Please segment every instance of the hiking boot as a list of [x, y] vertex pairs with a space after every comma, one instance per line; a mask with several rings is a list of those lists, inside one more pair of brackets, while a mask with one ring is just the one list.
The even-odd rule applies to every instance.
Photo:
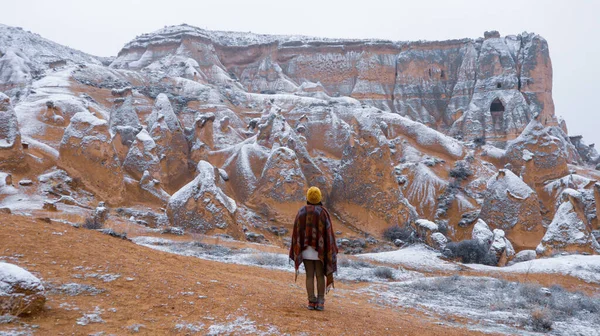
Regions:
[[317, 304], [318, 303], [309, 301], [307, 307], [308, 310], [315, 310], [316, 308]]
[[324, 309], [324, 302], [320, 302], [316, 303], [316, 305], [315, 310], [319, 311], [323, 311]]

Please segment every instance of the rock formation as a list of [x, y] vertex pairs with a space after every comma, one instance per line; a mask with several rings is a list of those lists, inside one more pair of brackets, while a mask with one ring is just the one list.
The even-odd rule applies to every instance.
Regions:
[[538, 254], [549, 255], [565, 251], [568, 252], [579, 252], [596, 253], [600, 252], [600, 245], [592, 234], [592, 229], [591, 225], [583, 212], [582, 197], [581, 193], [572, 189], [566, 189], [562, 195], [562, 203], [558, 208], [555, 215], [544, 236], [536, 250]]
[[[448, 242], [475, 238], [490, 246], [502, 264], [512, 258], [513, 250], [532, 249], [541, 243], [549, 251], [594, 252], [590, 244], [558, 244], [541, 238], [564, 229], [559, 223], [545, 229], [565, 213], [575, 213], [582, 222], [591, 225], [585, 234], [598, 230], [598, 220], [597, 153], [579, 137], [569, 137], [566, 123], [555, 118], [552, 100], [552, 72], [546, 40], [532, 33], [503, 37], [496, 31], [486, 32], [483, 38], [432, 42], [398, 42], [378, 40], [347, 40], [207, 31], [182, 24], [139, 36], [125, 46], [109, 66], [30, 34], [0, 26], [21, 42], [21, 50], [10, 47], [4, 34], [0, 34], [0, 85], [13, 99], [15, 113], [2, 95], [0, 141], [10, 145], [8, 150], [0, 149], [0, 170], [17, 174], [16, 167], [3, 168], [14, 154], [13, 162], [34, 163], [32, 175], [17, 178], [35, 181], [37, 174], [64, 168], [72, 180], [49, 180], [33, 187], [4, 185], [0, 189], [3, 198], [12, 197], [22, 189], [41, 194], [49, 212], [81, 207], [89, 210], [101, 200], [110, 205], [146, 206], [163, 215], [166, 206], [170, 225], [200, 232], [217, 232], [264, 241], [290, 230], [295, 210], [304, 203], [305, 188], [318, 185], [335, 222], [351, 241], [365, 242], [356, 235], [370, 235], [374, 243], [388, 227], [413, 228], [425, 242], [441, 250]], [[571, 188], [582, 196], [573, 211], [568, 212], [562, 195]], [[424, 231], [423, 222], [437, 226], [437, 230]], [[39, 50], [49, 57], [47, 65]], [[19, 144], [19, 132], [25, 141]]]
[[501, 229], [505, 232], [508, 239], [520, 249], [529, 248], [535, 248], [544, 234], [538, 198], [535, 192], [517, 176], [509, 170], [502, 169], [488, 181], [486, 195], [481, 209], [480, 218], [486, 222], [493, 229]]
[[541, 184], [545, 181], [562, 177], [568, 174], [567, 159], [566, 153], [562, 152], [562, 147], [558, 139], [550, 135], [547, 129], [535, 118], [528, 125], [518, 138], [509, 142], [506, 151], [506, 156], [509, 163], [511, 163], [515, 172], [520, 172], [524, 181], [530, 185], [536, 185]]
[[213, 32], [190, 26], [184, 25], [164, 28], [158, 31], [140, 36], [126, 45], [110, 67], [135, 69], [152, 68], [154, 64], [171, 62], [164, 53], [165, 48], [172, 55], [193, 60], [198, 66], [192, 72], [214, 84], [235, 83], [241, 85], [250, 92], [297, 92], [306, 83], [319, 83], [327, 95], [350, 96], [381, 109], [398, 113], [442, 131], [469, 138], [482, 137], [503, 141], [516, 137], [535, 115], [540, 115], [544, 124], [556, 124], [552, 99], [552, 70], [547, 43], [540, 35], [526, 33], [502, 37], [498, 34], [490, 35], [485, 39], [467, 39], [437, 42], [397, 42], [377, 40], [341, 40], [301, 37], [237, 34], [235, 39], [223, 32]]
[[111, 138], [107, 121], [99, 119], [88, 112], [80, 112], [73, 117], [63, 136], [60, 146], [59, 166], [69, 173], [71, 177], [79, 179], [88, 188], [102, 200], [110, 204], [120, 203], [124, 188], [122, 168], [111, 142]]
[[[306, 197], [307, 183], [297, 158], [295, 152], [288, 148], [284, 147], [279, 147], [273, 151], [267, 160], [257, 186], [248, 202], [258, 206], [268, 206], [269, 204], [275, 208], [279, 207], [283, 208], [283, 204], [290, 203], [290, 208], [291, 212], [295, 212], [305, 201]], [[290, 213], [290, 217], [296, 215]]]
[[197, 232], [204, 232], [214, 228], [235, 230], [236, 223], [234, 219], [237, 207], [236, 202], [225, 194], [217, 185], [217, 180], [222, 177], [215, 175], [215, 168], [209, 163], [205, 161], [201, 161], [197, 168], [198, 174], [196, 178], [172, 195], [168, 202], [167, 213], [170, 222], [173, 226], [182, 227]]
[[168, 192], [173, 192], [177, 190], [186, 183], [189, 175], [188, 165], [189, 151], [189, 146], [179, 120], [175, 114], [166, 94], [159, 94], [156, 99], [155, 105], [153, 111], [148, 117], [147, 122], [150, 135], [157, 145], [157, 154], [161, 170], [161, 181]]
[[13, 108], [9, 97], [3, 93], [0, 92], [0, 167], [13, 168], [21, 166], [24, 155], [21, 146], [21, 137], [18, 126], [17, 117]]

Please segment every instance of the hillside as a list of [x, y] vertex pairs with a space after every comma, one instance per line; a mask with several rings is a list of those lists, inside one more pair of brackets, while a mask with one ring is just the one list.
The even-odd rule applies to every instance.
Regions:
[[[337, 276], [343, 281], [338, 302], [358, 318], [343, 317], [339, 310], [328, 312], [340, 325], [322, 319], [322, 325], [347, 333], [365, 332], [370, 312], [357, 307], [374, 304], [385, 323], [373, 328], [381, 334], [387, 328], [411, 328], [413, 321], [395, 307], [418, 310], [417, 325], [437, 334], [436, 322], [421, 319], [438, 306], [438, 317], [455, 327], [501, 333], [532, 332], [539, 330], [528, 322], [508, 324], [506, 317], [526, 321], [545, 299], [537, 299], [543, 288], [530, 289], [531, 282], [546, 286], [553, 305], [554, 335], [564, 335], [568, 324], [579, 323], [584, 336], [599, 323], [591, 315], [596, 308], [598, 255], [600, 251], [600, 157], [592, 144], [569, 135], [566, 123], [556, 116], [552, 99], [552, 67], [546, 39], [533, 33], [504, 36], [494, 30], [479, 38], [424, 42], [332, 39], [211, 31], [180, 24], [142, 35], [127, 43], [116, 57], [102, 60], [14, 27], [0, 26], [0, 122], [0, 210], [3, 239], [20, 252], [43, 243], [52, 257], [70, 266], [62, 274], [49, 259], [39, 268], [16, 259], [11, 251], [0, 256], [33, 270], [48, 282], [57, 271], [63, 283], [70, 275], [86, 247], [102, 246], [110, 252], [94, 254], [95, 266], [119, 267], [120, 280], [107, 284], [116, 294], [126, 290], [127, 279], [139, 271], [149, 283], [163, 270], [177, 286], [187, 286], [186, 276], [226, 278], [219, 270], [227, 270], [241, 287], [245, 275], [258, 284], [246, 290], [268, 303], [260, 286], [273, 286], [281, 300], [268, 316], [252, 315], [253, 326], [267, 332], [269, 319], [280, 333], [299, 333], [302, 326], [285, 325], [281, 310], [300, 317], [286, 297], [291, 288], [301, 297], [301, 286], [289, 288], [285, 253], [296, 212], [306, 201], [305, 192], [311, 185], [321, 188], [324, 205], [331, 211], [337, 241], [344, 258], [355, 254]], [[87, 223], [127, 231], [132, 243], [72, 227]], [[212, 317], [226, 324], [230, 301], [244, 301], [242, 293], [220, 296]], [[164, 284], [141, 302], [149, 311], [175, 295]], [[167, 321], [152, 313], [144, 323], [157, 333], [172, 331], [173, 315]], [[33, 218], [43, 218], [60, 228], [57, 234], [36, 232]], [[490, 297], [445, 289], [487, 287]], [[106, 332], [118, 332], [125, 322], [107, 322]], [[243, 248], [249, 246], [272, 254], [258, 258]], [[565, 300], [579, 308], [571, 314], [560, 309]], [[60, 239], [74, 239], [67, 255]], [[260, 278], [266, 274], [281, 281], [277, 286]], [[180, 279], [175, 274], [179, 262], [186, 265]], [[10, 226], [28, 233], [13, 238]], [[266, 263], [274, 263], [277, 271], [259, 269]], [[64, 332], [75, 326], [69, 321], [59, 327]], [[92, 310], [86, 297], [76, 302]], [[257, 302], [247, 299], [248, 315]], [[152, 258], [146, 270], [138, 260]], [[76, 312], [60, 311], [72, 320]], [[356, 293], [370, 297], [353, 300]], [[531, 303], [523, 293], [534, 293]], [[218, 294], [225, 288], [208, 288]], [[41, 324], [50, 329], [50, 318]], [[397, 326], [394, 320], [411, 321]], [[138, 281], [129, 284], [140, 290]]]

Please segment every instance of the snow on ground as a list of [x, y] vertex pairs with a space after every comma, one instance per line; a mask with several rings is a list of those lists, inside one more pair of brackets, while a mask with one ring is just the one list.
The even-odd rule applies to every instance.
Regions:
[[359, 257], [386, 263], [397, 264], [421, 271], [456, 271], [462, 269], [459, 265], [445, 261], [439, 258], [442, 254], [422, 244], [413, 245], [393, 251], [377, 253], [371, 253], [356, 255]]
[[[410, 281], [371, 285], [360, 292], [374, 296], [374, 303], [391, 306], [411, 307], [447, 321], [450, 325], [466, 327], [470, 329], [494, 333], [528, 335], [541, 335], [533, 332], [533, 320], [531, 316], [534, 311], [543, 309], [547, 310], [548, 318], [554, 321], [550, 335], [597, 335], [599, 318], [596, 313], [600, 306], [600, 299], [568, 292], [559, 287], [546, 289], [533, 285], [507, 281], [486, 277], [470, 277], [453, 276], [427, 278]], [[470, 321], [464, 325], [454, 322], [456, 317], [466, 318]]]
[[[198, 242], [179, 242], [161, 238], [141, 236], [132, 239], [137, 244], [161, 251], [188, 256], [192, 256], [207, 260], [242, 265], [254, 266], [283, 271], [294, 272], [294, 267], [287, 254], [268, 253], [248, 248], [236, 250], [222, 246], [205, 244]], [[401, 281], [423, 277], [420, 273], [399, 268], [381, 267], [366, 262], [347, 259], [340, 255], [338, 259], [338, 271], [335, 275], [336, 279], [351, 281], [382, 282], [389, 280]]]
[[492, 272], [523, 273], [536, 273], [561, 274], [571, 276], [580, 279], [589, 283], [593, 283], [600, 284], [600, 255], [592, 255], [588, 256], [582, 255], [570, 255], [549, 258], [536, 259], [529, 261], [523, 262], [504, 267], [498, 267], [475, 264], [467, 264], [466, 266], [476, 270]]

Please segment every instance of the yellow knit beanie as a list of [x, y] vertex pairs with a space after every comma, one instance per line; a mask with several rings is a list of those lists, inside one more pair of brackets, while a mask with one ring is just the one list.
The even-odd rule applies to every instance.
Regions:
[[307, 192], [307, 201], [312, 204], [317, 204], [321, 202], [322, 197], [321, 192], [319, 188], [312, 186], [314, 187], [310, 187]]

